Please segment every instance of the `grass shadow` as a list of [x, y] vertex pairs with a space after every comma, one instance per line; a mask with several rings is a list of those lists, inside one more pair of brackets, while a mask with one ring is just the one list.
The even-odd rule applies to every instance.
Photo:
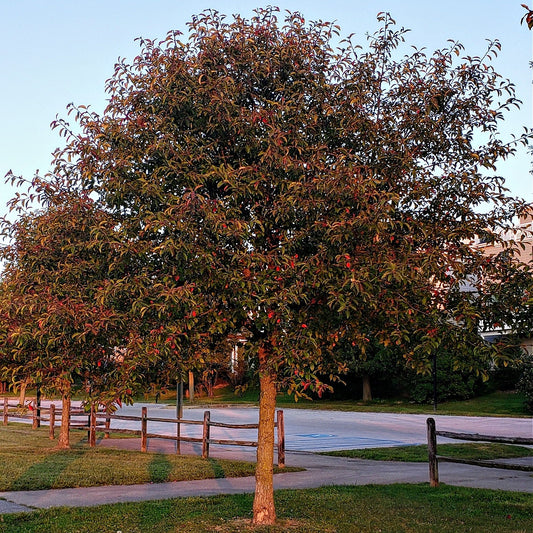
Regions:
[[42, 460], [31, 464], [23, 474], [12, 480], [7, 490], [34, 490], [47, 489], [54, 486], [55, 482], [59, 479], [64, 471], [74, 462], [80, 459], [83, 454], [80, 450], [74, 450], [55, 450], [44, 456]]
[[148, 469], [150, 480], [150, 482], [159, 483], [169, 481], [173, 466], [165, 454], [161, 453], [157, 453], [153, 455], [152, 459], [148, 465]]
[[211, 459], [208, 459], [209, 464], [211, 467], [213, 472], [216, 479], [225, 478], [226, 476], [225, 472], [223, 468], [217, 460], [215, 459], [209, 458]]

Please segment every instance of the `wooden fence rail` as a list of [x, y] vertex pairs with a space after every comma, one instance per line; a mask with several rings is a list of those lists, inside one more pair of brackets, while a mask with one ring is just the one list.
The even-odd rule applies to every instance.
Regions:
[[[141, 442], [141, 451], [146, 452], [148, 448], [148, 439], [155, 438], [176, 441], [176, 453], [181, 453], [181, 442], [202, 443], [202, 457], [209, 458], [210, 444], [221, 445], [228, 445], [257, 447], [257, 441], [211, 438], [211, 428], [242, 429], [258, 429], [258, 424], [233, 424], [211, 421], [210, 416], [210, 411], [205, 411], [203, 421], [188, 420], [180, 418], [170, 418], [148, 417], [147, 407], [142, 407], [141, 416], [119, 415], [96, 411], [92, 409], [88, 412], [83, 409], [77, 408], [71, 409], [71, 429], [87, 430], [88, 434], [88, 442], [91, 447], [96, 445], [96, 432], [103, 432], [106, 439], [110, 433], [119, 433], [140, 436]], [[54, 439], [56, 421], [61, 411], [52, 403], [49, 408], [37, 408], [32, 403], [28, 409], [21, 408], [14, 404], [9, 404], [8, 398], [4, 398], [3, 413], [3, 424], [7, 426], [9, 417], [19, 419], [32, 419], [32, 428], [38, 427], [41, 421], [49, 423], [50, 429], [50, 439]], [[278, 410], [276, 418], [278, 467], [283, 468], [285, 464], [285, 436], [283, 410]], [[156, 422], [173, 424], [177, 427], [175, 435], [167, 435], [148, 432], [148, 422]], [[181, 428], [182, 424], [202, 426], [202, 437], [189, 437], [181, 435]], [[140, 430], [117, 428], [111, 428], [111, 420], [123, 420], [139, 422]]]
[[427, 418], [427, 425], [428, 455], [430, 485], [433, 487], [439, 486], [438, 461], [445, 462], [456, 463], [473, 465], [492, 468], [497, 468], [510, 470], [533, 471], [533, 466], [503, 463], [485, 460], [473, 460], [443, 456], [438, 455], [437, 450], [437, 436], [466, 441], [487, 442], [492, 442], [508, 444], [533, 445], [533, 438], [515, 437], [510, 437], [465, 433], [442, 431], [437, 431], [434, 418]]

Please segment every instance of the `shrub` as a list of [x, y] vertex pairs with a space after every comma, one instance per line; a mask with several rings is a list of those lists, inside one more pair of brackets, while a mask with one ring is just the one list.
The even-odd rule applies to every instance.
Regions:
[[525, 404], [528, 411], [533, 413], [533, 355], [529, 354], [528, 356], [524, 357], [523, 362], [520, 378], [517, 385], [518, 390], [525, 395]]
[[[482, 378], [472, 373], [457, 371], [453, 366], [453, 358], [450, 354], [443, 352], [438, 355], [437, 364], [437, 398], [439, 402], [454, 400], [465, 400], [473, 397], [478, 393], [483, 386]], [[411, 371], [406, 374], [405, 390], [408, 392], [410, 400], [416, 403], [431, 403], [433, 400], [433, 377], [432, 373], [421, 375]]]

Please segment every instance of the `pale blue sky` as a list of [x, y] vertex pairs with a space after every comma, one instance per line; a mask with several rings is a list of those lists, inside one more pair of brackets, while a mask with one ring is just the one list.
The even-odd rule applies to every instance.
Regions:
[[[222, 0], [85, 0], [0, 0], [0, 118], [0, 178], [11, 168], [15, 174], [31, 177], [38, 168], [44, 174], [50, 167], [51, 153], [62, 141], [49, 127], [57, 114], [65, 117], [65, 107], [70, 102], [92, 106], [97, 111], [103, 110], [105, 104], [104, 81], [111, 76], [118, 56], [131, 60], [139, 52], [135, 37], [163, 38], [170, 29], [186, 30], [186, 23], [194, 14], [210, 7], [229, 15], [233, 13], [249, 15], [254, 7], [268, 5], [259, 2]], [[532, 33], [519, 23], [524, 11], [520, 4], [527, 0], [454, 0], [438, 1], [416, 0], [296, 0], [270, 3], [285, 9], [301, 11], [308, 20], [335, 20], [341, 26], [343, 36], [355, 32], [362, 45], [365, 41], [364, 35], [377, 29], [376, 14], [381, 11], [389, 11], [398, 24], [412, 30], [407, 43], [432, 50], [445, 46], [448, 38], [460, 40], [466, 46], [465, 55], [484, 54], [487, 39], [499, 39], [503, 48], [495, 64], [496, 70], [516, 83], [518, 96], [523, 102], [522, 110], [513, 112], [505, 122], [504, 134], [520, 133], [523, 126], [532, 126], [532, 72], [529, 67], [532, 51]], [[521, 149], [517, 156], [498, 168], [513, 193], [533, 202], [530, 154]], [[5, 203], [14, 190], [3, 184], [3, 178], [0, 182], [0, 216], [6, 212]]]

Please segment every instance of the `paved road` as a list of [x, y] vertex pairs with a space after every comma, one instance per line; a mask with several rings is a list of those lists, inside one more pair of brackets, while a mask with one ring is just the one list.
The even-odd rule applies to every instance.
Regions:
[[[287, 451], [301, 451], [312, 452], [423, 444], [427, 442], [426, 431], [426, 421], [429, 415], [327, 411], [304, 409], [284, 409], [286, 446]], [[436, 421], [437, 430], [499, 436], [509, 436], [533, 438], [533, 418], [474, 417], [431, 415]], [[163, 404], [147, 404], [137, 403], [130, 406], [122, 406], [115, 414], [139, 417], [143, 406], [148, 408], [148, 433], [174, 435], [176, 431], [175, 424], [150, 419], [172, 419], [176, 417], [176, 407]], [[258, 422], [258, 409], [253, 407], [238, 407], [208, 408], [211, 414], [211, 421], [235, 424], [253, 424]], [[257, 440], [257, 430], [231, 429], [212, 427], [211, 432], [211, 439], [234, 439], [252, 441]], [[202, 421], [206, 408], [189, 407], [184, 409], [183, 420]], [[202, 438], [202, 425], [191, 425], [184, 423], [181, 427], [181, 436]], [[111, 420], [111, 428], [140, 429], [140, 420]], [[449, 442], [452, 440], [439, 437], [439, 442]], [[45, 408], [50, 402], [43, 402]]]
[[[290, 451], [324, 451], [408, 445], [426, 443], [426, 415], [325, 411], [298, 409], [284, 409], [286, 441], [286, 449]], [[533, 437], [533, 418], [466, 417], [435, 415], [437, 430], [476, 433], [503, 436]], [[231, 407], [233, 408], [210, 408], [212, 421], [241, 424], [258, 423], [258, 408]], [[238, 430], [238, 438], [235, 430], [212, 428], [212, 438], [237, 438], [241, 440], [256, 440], [257, 430]], [[148, 408], [148, 418], [175, 418], [175, 406], [147, 404]], [[148, 421], [148, 432], [174, 435], [175, 429], [168, 423]], [[199, 421], [203, 419], [204, 408], [185, 408], [183, 419]], [[185, 436], [201, 437], [201, 426], [182, 425], [181, 433]], [[120, 408], [117, 414], [139, 416], [142, 403]], [[114, 420], [111, 427], [126, 427], [139, 429], [139, 422]], [[440, 443], [448, 440], [439, 438]]]

